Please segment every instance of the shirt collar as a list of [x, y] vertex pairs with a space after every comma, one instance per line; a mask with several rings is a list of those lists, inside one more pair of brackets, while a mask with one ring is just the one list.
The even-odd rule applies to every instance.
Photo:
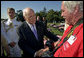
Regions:
[[15, 18], [11, 20], [10, 17], [8, 20], [13, 22], [16, 21], [16, 16]]
[[11, 20], [10, 17], [8, 20], [6, 24], [9, 25], [11, 24], [9, 23], [14, 23], [16, 20], [16, 16], [15, 18]]
[[[32, 28], [32, 24], [30, 24], [30, 23], [26, 21], [26, 22], [30, 28]], [[36, 28], [35, 24], [33, 24], [35, 29], [36, 29]]]

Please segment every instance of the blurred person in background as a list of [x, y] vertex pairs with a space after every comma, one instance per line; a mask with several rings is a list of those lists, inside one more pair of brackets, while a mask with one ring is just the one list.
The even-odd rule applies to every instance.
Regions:
[[46, 29], [47, 29], [47, 21], [45, 17], [43, 17], [42, 21]]

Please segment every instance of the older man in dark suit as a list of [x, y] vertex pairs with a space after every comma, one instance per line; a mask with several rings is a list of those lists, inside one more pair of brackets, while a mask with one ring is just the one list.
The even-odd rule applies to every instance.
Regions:
[[29, 56], [27, 57], [31, 56], [29, 57], [34, 57], [35, 52], [43, 48], [44, 48], [43, 39], [44, 35], [55, 41], [59, 40], [58, 39], [58, 37], [57, 37], [48, 31], [47, 30], [42, 23], [38, 22], [36, 22], [36, 17], [34, 11], [30, 8], [25, 8], [23, 11], [23, 15], [25, 20], [21, 26], [20, 25], [17, 32], [19, 36], [19, 43], [18, 41], [19, 46], [23, 51], [23, 56]]

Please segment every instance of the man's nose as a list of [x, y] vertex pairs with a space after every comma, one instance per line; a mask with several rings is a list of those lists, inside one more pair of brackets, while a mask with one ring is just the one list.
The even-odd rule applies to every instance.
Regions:
[[62, 18], [63, 17], [63, 13], [61, 13]]

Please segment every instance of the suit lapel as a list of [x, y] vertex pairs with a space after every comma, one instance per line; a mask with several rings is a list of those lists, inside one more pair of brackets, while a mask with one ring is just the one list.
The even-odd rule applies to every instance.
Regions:
[[35, 35], [34, 34], [26, 22], [23, 24], [25, 25], [24, 27], [26, 34], [30, 33], [28, 34], [33, 38], [31, 39], [35, 39], [37, 42]]
[[24, 28], [27, 33], [30, 31], [31, 32], [32, 32], [30, 28], [26, 22], [24, 22]]

